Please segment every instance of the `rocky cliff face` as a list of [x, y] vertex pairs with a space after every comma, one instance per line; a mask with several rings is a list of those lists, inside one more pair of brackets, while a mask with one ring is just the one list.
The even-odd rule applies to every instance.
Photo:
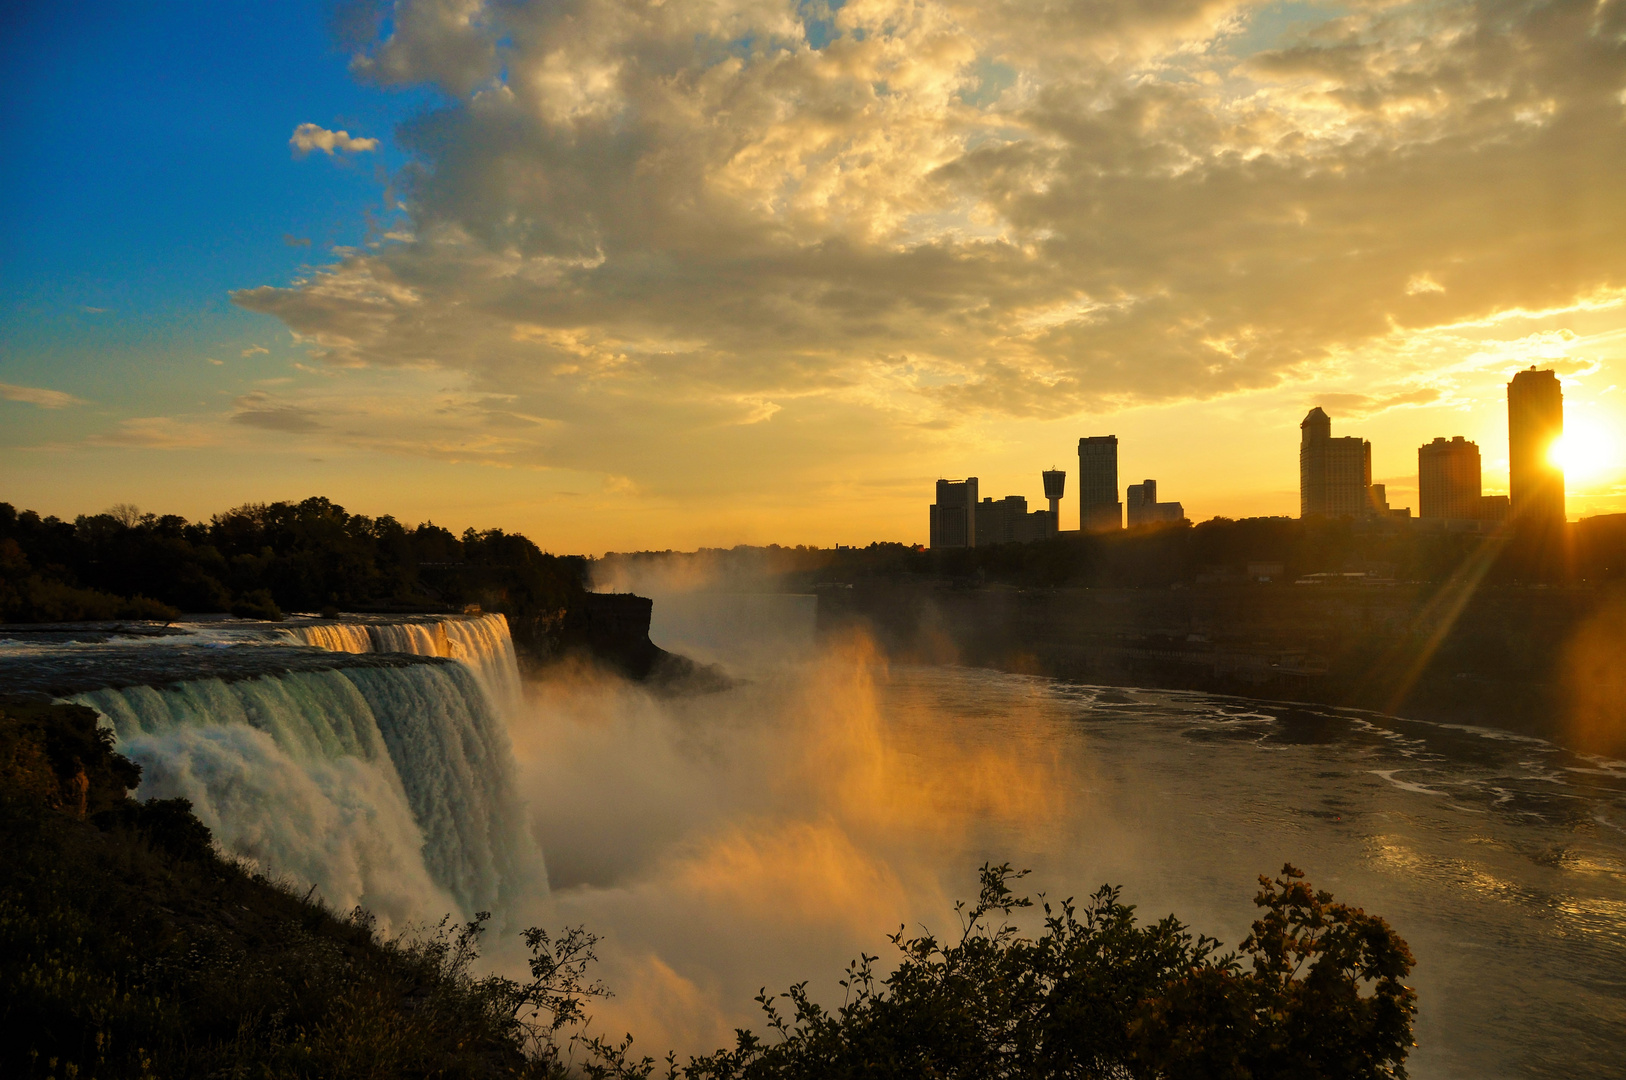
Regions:
[[112, 750], [112, 732], [98, 728], [96, 711], [81, 706], [53, 704], [20, 698], [0, 699], [0, 789], [7, 797], [66, 811], [81, 819], [124, 802], [127, 791], [139, 783], [140, 768]]
[[510, 630], [522, 669], [535, 670], [572, 656], [587, 657], [627, 677], [666, 688], [700, 691], [726, 688], [732, 681], [716, 668], [661, 649], [649, 637], [654, 601], [631, 593], [586, 593], [572, 601], [569, 607], [547, 615], [510, 617]]

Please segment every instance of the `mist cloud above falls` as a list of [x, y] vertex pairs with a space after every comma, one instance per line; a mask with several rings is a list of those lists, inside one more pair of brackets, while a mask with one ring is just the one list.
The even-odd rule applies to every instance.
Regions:
[[1036, 735], [1050, 707], [1038, 692], [1011, 696], [1008, 723], [954, 730], [930, 700], [889, 689], [887, 667], [865, 641], [853, 640], [724, 695], [660, 700], [637, 687], [586, 670], [533, 685], [532, 720], [514, 727], [515, 749], [539, 841], [547, 854], [555, 922], [585, 925], [602, 936], [603, 976], [618, 996], [598, 1008], [597, 1027], [617, 1035], [632, 1030], [648, 1051], [698, 1051], [726, 1044], [735, 1026], [754, 1022], [751, 1001], [759, 988], [813, 978], [818, 994], [829, 995], [841, 966], [861, 948], [874, 954], [897, 925], [952, 921], [952, 901], [974, 888], [978, 863], [1066, 847], [1077, 838], [1078, 812], [1091, 801], [1071, 789], [1090, 769]]
[[[296, 285], [240, 291], [240, 305], [279, 317], [331, 366], [449, 369], [490, 400], [459, 418], [509, 436], [474, 455], [500, 462], [607, 471], [667, 491], [708, 475], [724, 491], [783, 470], [898, 454], [988, 417], [1046, 418], [1269, 388], [1289, 379], [1356, 377], [1388, 397], [1436, 393], [1450, 377], [1420, 370], [1414, 345], [1442, 329], [1517, 312], [1618, 305], [1626, 278], [1621, 175], [1626, 2], [1354, 5], [1285, 21], [1278, 7], [1240, 3], [1076, 3], [1065, 5], [852, 2], [835, 10], [773, 2], [516, 4], [401, 0], [383, 34], [361, 38], [353, 68], [385, 86], [435, 84], [449, 100], [395, 133], [413, 159], [391, 190], [404, 218], [387, 243], [350, 253]], [[669, 465], [679, 444], [688, 480]]]

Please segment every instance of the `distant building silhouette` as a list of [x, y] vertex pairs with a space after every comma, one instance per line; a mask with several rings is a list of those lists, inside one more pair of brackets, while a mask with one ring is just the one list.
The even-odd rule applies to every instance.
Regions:
[[964, 548], [976, 546], [978, 478], [970, 477], [963, 481], [939, 479], [936, 483], [936, 501], [930, 508], [930, 548]]
[[1314, 407], [1301, 423], [1300, 475], [1301, 497], [1301, 517], [1366, 517], [1376, 512], [1371, 500], [1371, 443], [1357, 437], [1331, 437], [1331, 418], [1319, 407]]
[[1044, 493], [1049, 503], [1049, 510], [1059, 529], [1059, 504], [1064, 492], [1066, 472], [1062, 470], [1050, 469], [1041, 473]]
[[1001, 543], [1011, 543], [1016, 541], [1017, 532], [1027, 515], [1026, 497], [1012, 494], [996, 502], [990, 497], [985, 497], [976, 507], [976, 528], [979, 545], [984, 546]]
[[1011, 495], [999, 500], [985, 498], [976, 506], [976, 546], [987, 546], [1000, 543], [1026, 543], [1048, 538], [1056, 532], [1056, 519], [1050, 510], [1042, 510], [1029, 513], [1025, 496]]
[[1493, 495], [1489, 496], [1481, 495], [1479, 502], [1479, 520], [1489, 522], [1507, 522], [1510, 517], [1510, 498], [1506, 495]]
[[1153, 479], [1146, 479], [1140, 484], [1130, 485], [1127, 490], [1125, 502], [1129, 527], [1166, 522], [1178, 522], [1184, 520], [1185, 516], [1182, 504], [1178, 502], [1159, 502], [1157, 496], [1157, 482]]
[[1382, 517], [1386, 516], [1410, 518], [1410, 508], [1390, 509], [1387, 500], [1386, 484], [1374, 483], [1367, 486], [1367, 510], [1370, 515]]
[[1113, 531], [1123, 528], [1123, 508], [1118, 496], [1117, 463], [1117, 436], [1082, 437], [1078, 444], [1079, 462], [1080, 530], [1086, 532]]
[[1533, 367], [1515, 374], [1507, 387], [1511, 515], [1516, 522], [1543, 528], [1561, 528], [1566, 519], [1563, 471], [1549, 457], [1554, 442], [1563, 434], [1563, 402], [1561, 386], [1555, 373], [1550, 370], [1538, 370]]
[[1418, 449], [1419, 505], [1419, 518], [1435, 520], [1463, 520], [1480, 519], [1483, 515], [1481, 487], [1481, 456], [1477, 444], [1455, 435], [1450, 441], [1440, 436]]

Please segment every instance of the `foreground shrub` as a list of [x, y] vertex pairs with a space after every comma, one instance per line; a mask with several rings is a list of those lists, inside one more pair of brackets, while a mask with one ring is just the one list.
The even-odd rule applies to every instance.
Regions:
[[[1010, 888], [1023, 875], [1005, 865], [983, 867], [980, 899], [963, 917], [962, 934], [952, 943], [894, 933], [898, 967], [882, 978], [867, 954], [847, 969], [847, 1003], [830, 1012], [810, 1000], [802, 983], [777, 999], [759, 995], [770, 1038], [741, 1031], [734, 1047], [667, 1072], [697, 1080], [881, 1077], [1048, 1078], [1360, 1078], [1403, 1077], [1416, 996], [1402, 981], [1414, 963], [1405, 943], [1383, 921], [1314, 890], [1291, 865], [1275, 879], [1263, 877], [1256, 903], [1265, 910], [1238, 955], [1218, 953], [1219, 942], [1193, 934], [1173, 916], [1142, 926], [1114, 888], [1103, 887], [1081, 911], [1070, 901], [1044, 908], [1044, 931], [1035, 939], [1024, 937], [1003, 918], [1031, 903]], [[607, 1055], [604, 1074], [632, 1075], [652, 1062], [629, 1063], [624, 1053]]]

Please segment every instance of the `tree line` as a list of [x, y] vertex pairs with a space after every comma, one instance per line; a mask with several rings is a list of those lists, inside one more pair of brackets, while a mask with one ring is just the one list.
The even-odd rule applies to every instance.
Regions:
[[1064, 533], [1041, 542], [944, 549], [885, 543], [813, 553], [781, 552], [808, 584], [876, 577], [929, 577], [967, 584], [1007, 584], [1026, 587], [1157, 588], [1248, 581], [1250, 568], [1278, 584], [1317, 574], [1358, 573], [1402, 582], [1443, 583], [1469, 565], [1483, 566], [1484, 585], [1592, 583], [1626, 578], [1626, 515], [1606, 515], [1573, 523], [1559, 541], [1515, 529], [1489, 533], [1436, 530], [1349, 519], [1227, 518], [1149, 526], [1103, 534]]
[[546, 553], [524, 535], [493, 529], [455, 533], [429, 522], [408, 527], [393, 517], [352, 514], [324, 497], [300, 501], [245, 504], [195, 523], [177, 515], [156, 515], [125, 506], [68, 521], [0, 503], [0, 621], [41, 622], [127, 618], [172, 620], [182, 613], [228, 612], [247, 617], [279, 619], [288, 611], [455, 611], [472, 604], [514, 615], [538, 615], [564, 610], [583, 590], [588, 560]]

